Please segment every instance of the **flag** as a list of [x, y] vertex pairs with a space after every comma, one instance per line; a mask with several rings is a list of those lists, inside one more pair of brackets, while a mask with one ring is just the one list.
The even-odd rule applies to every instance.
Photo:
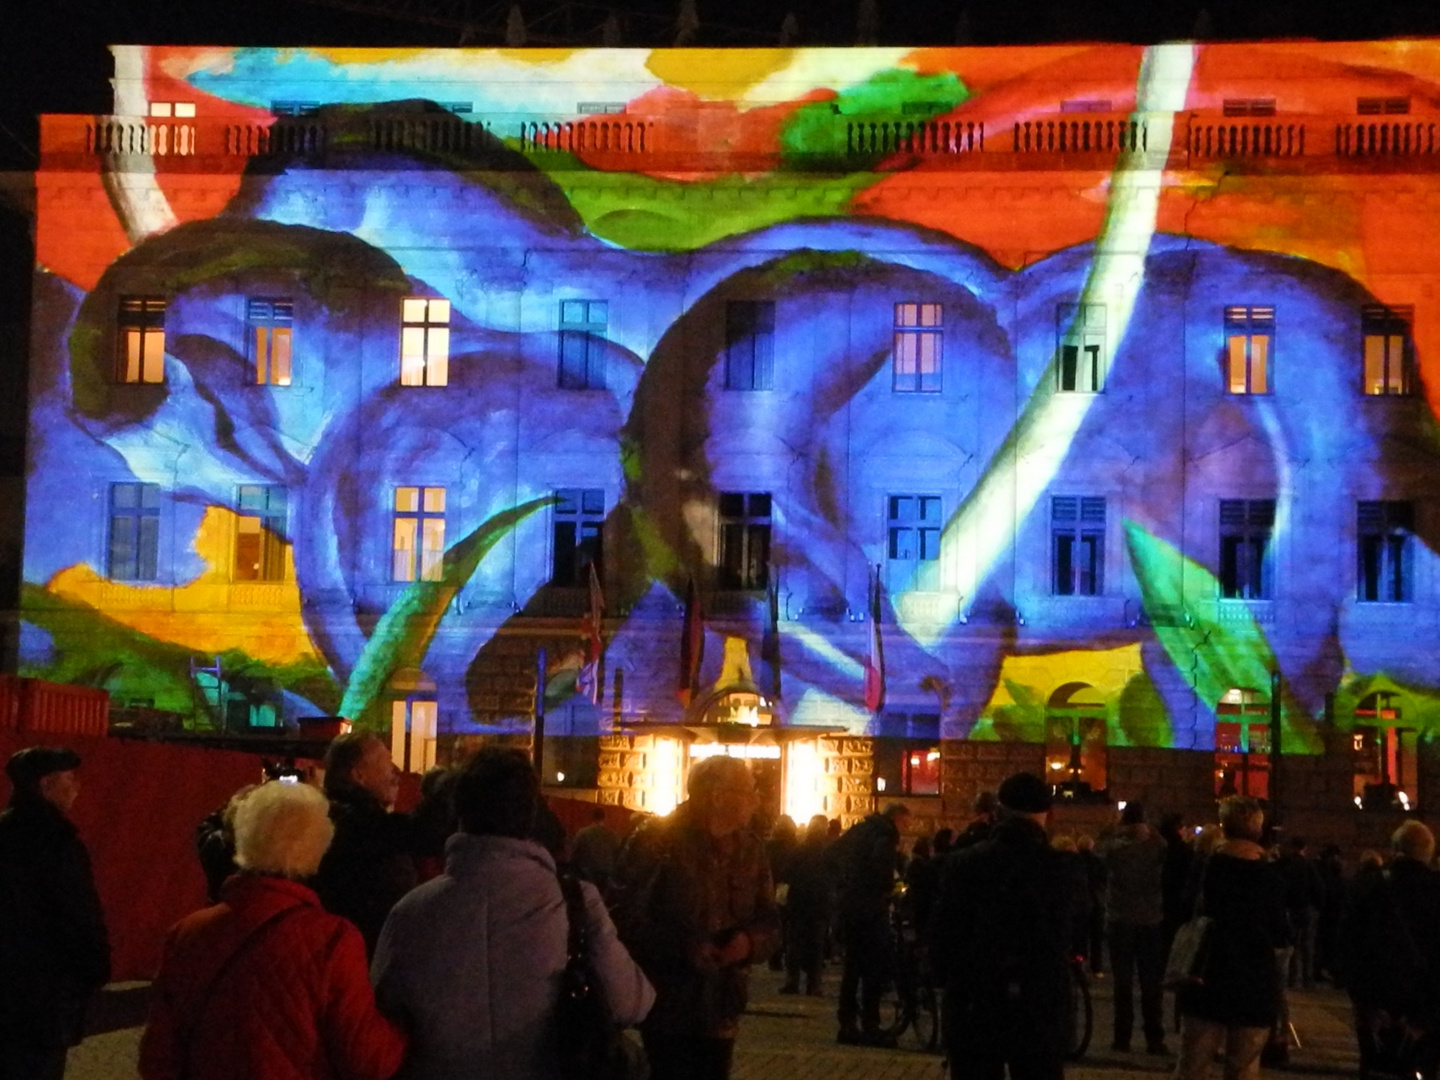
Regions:
[[772, 580], [768, 587], [768, 618], [761, 646], [761, 659], [768, 669], [768, 685], [765, 689], [772, 702], [778, 702], [782, 695], [781, 656], [781, 643], [779, 629], [779, 606], [778, 583]]
[[878, 565], [869, 577], [869, 611], [870, 633], [869, 650], [864, 669], [864, 701], [866, 709], [874, 715], [883, 708], [885, 697], [885, 675], [881, 627], [881, 593], [880, 570]]
[[603, 595], [594, 561], [589, 563], [589, 609], [582, 626], [582, 636], [584, 640], [584, 658], [577, 682], [577, 691], [585, 696], [594, 704], [598, 704], [601, 696], [601, 685], [600, 666], [603, 650], [603, 641], [601, 632], [604, 607]]
[[680, 666], [676, 690], [676, 695], [682, 706], [687, 707], [692, 703], [697, 689], [704, 644], [704, 625], [700, 605], [699, 595], [692, 576], [688, 584], [681, 645]]

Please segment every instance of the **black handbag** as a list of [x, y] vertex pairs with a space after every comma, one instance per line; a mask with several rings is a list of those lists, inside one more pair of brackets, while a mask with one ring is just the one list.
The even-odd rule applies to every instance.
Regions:
[[567, 962], [563, 973], [556, 1022], [562, 1075], [568, 1080], [648, 1080], [649, 1070], [643, 1049], [615, 1020], [591, 961], [586, 908], [579, 881], [569, 874], [560, 873], [559, 880], [568, 918]]

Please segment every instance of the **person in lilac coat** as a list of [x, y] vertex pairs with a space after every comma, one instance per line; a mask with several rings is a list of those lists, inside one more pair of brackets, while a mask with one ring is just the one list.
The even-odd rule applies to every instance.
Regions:
[[[466, 1076], [504, 1077], [508, 1080], [558, 1080], [556, 1008], [567, 958], [568, 917], [552, 856], [530, 838], [539, 802], [539, 781], [527, 757], [518, 751], [493, 747], [482, 749], [460, 774], [454, 795], [461, 831], [447, 841], [445, 873], [410, 892], [393, 909], [382, 930], [371, 972], [381, 1008], [411, 1032], [411, 1056], [399, 1076], [407, 1080], [438, 1080]], [[654, 1001], [654, 990], [620, 941], [597, 890], [582, 882], [593, 966], [617, 1022], [638, 1024]]]

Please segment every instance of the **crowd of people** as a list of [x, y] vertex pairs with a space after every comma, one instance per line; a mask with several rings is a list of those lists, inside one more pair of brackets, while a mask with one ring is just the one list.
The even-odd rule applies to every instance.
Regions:
[[[600, 811], [571, 839], [546, 807], [532, 763], [521, 751], [487, 746], [462, 765], [427, 774], [415, 812], [395, 812], [399, 776], [381, 739], [355, 732], [331, 743], [320, 788], [291, 776], [244, 788], [199, 826], [196, 847], [213, 902], [169, 931], [139, 1051], [143, 1080], [437, 1080], [475, 1076], [559, 1080], [586, 1073], [567, 1051], [559, 1005], [578, 963], [616, 1028], [637, 1028], [652, 1080], [726, 1080], [753, 970], [774, 969], [781, 993], [826, 998], [825, 967], [838, 961], [837, 1042], [848, 1045], [893, 1046], [879, 1006], [895, 975], [897, 942], [918, 952], [922, 976], [943, 992], [942, 1031], [950, 1076], [966, 1080], [1058, 1080], [1063, 1074], [1077, 966], [1113, 985], [1113, 1052], [1131, 1053], [1137, 1022], [1145, 1053], [1175, 1060], [1175, 1080], [1202, 1080], [1220, 1060], [1226, 1080], [1256, 1077], [1262, 1064], [1283, 1065], [1289, 1044], [1288, 990], [1325, 981], [1344, 986], [1353, 1001], [1362, 1079], [1395, 1071], [1432, 1080], [1440, 1069], [1440, 880], [1431, 830], [1410, 818], [1394, 834], [1388, 859], [1369, 851], [1349, 876], [1337, 848], [1312, 856], [1303, 838], [1267, 836], [1263, 804], [1240, 795], [1221, 800], [1216, 823], [1189, 827], [1175, 814], [1154, 822], [1133, 802], [1096, 836], [1052, 835], [1052, 787], [1025, 772], [978, 797], [967, 827], [914, 838], [909, 809], [895, 801], [848, 828], [817, 814], [802, 828], [782, 816], [760, 835], [756, 784], [744, 759], [702, 758], [689, 772], [687, 800], [665, 819], [636, 815], [622, 837]], [[62, 1080], [67, 1049], [82, 1037], [86, 1006], [109, 976], [109, 943], [86, 852], [67, 814], [79, 791], [79, 758], [69, 749], [32, 746], [9, 759], [10, 804], [0, 817], [0, 1075], [0, 1080]], [[1180, 980], [1166, 962], [1182, 931], [1203, 944]], [[1179, 1049], [1167, 1043], [1166, 991], [1173, 990]]]

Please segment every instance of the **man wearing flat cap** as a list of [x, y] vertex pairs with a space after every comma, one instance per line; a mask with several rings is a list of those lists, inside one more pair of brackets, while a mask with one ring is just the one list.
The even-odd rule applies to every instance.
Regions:
[[11, 756], [4, 769], [13, 788], [7, 809], [0, 816], [0, 985], [0, 1080], [63, 1080], [67, 1049], [81, 1041], [86, 1008], [96, 991], [108, 980], [110, 971], [109, 942], [87, 852], [67, 814], [78, 793], [79, 756], [67, 748], [28, 747]]
[[1039, 776], [1018, 772], [999, 787], [996, 824], [985, 840], [948, 858], [942, 871], [941, 887], [932, 919], [932, 962], [945, 987], [943, 1027], [952, 1080], [1001, 1080], [1008, 1065], [1010, 1080], [1060, 1080], [1068, 1041], [1067, 1024], [1072, 944], [1087, 903], [1086, 885], [1064, 853], [1051, 848], [1046, 831], [1052, 791]]

